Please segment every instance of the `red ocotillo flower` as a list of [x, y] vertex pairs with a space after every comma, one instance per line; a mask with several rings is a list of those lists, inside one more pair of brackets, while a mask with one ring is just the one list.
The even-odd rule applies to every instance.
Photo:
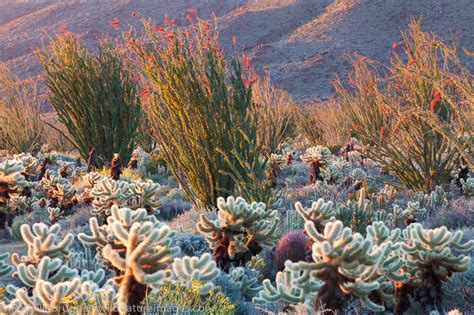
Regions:
[[394, 50], [398, 48], [398, 44], [399, 43], [395, 42], [391, 44], [393, 45], [390, 47]]
[[234, 47], [236, 47], [237, 42], [236, 35], [234, 35], [232, 39]]
[[434, 111], [435, 106], [438, 104], [441, 98], [440, 92], [438, 90], [434, 89], [433, 90], [432, 95], [433, 95], [432, 99], [430, 103], [430, 110], [433, 111]]
[[158, 32], [156, 33], [160, 32], [163, 32], [164, 30], [164, 28], [160, 28], [156, 25], [153, 25], [152, 28], [153, 32]]
[[409, 68], [414, 64], [416, 63], [414, 59], [412, 58], [410, 58], [407, 64], [407, 68]]
[[137, 12], [136, 11], [132, 11], [131, 14], [132, 17], [136, 17], [137, 16]]
[[167, 15], [165, 15], [164, 18], [164, 25], [168, 25], [169, 23], [169, 19]]
[[142, 97], [148, 94], [149, 90], [148, 92], [148, 89], [143, 89], [139, 94], [138, 92], [137, 96]]
[[110, 23], [111, 25], [117, 28], [121, 27], [120, 26], [120, 23], [117, 17], [115, 17]]
[[382, 141], [385, 128], [383, 127], [381, 127], [379, 133], [379, 141]]
[[186, 12], [193, 15], [197, 15], [198, 14], [198, 10], [192, 9], [188, 9]]

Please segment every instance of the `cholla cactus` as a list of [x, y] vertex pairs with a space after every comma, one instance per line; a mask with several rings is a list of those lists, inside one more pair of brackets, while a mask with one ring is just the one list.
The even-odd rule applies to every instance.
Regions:
[[451, 250], [468, 250], [474, 248], [474, 240], [471, 240], [464, 244], [460, 243], [462, 236], [462, 231], [450, 232], [444, 227], [429, 230], [425, 230], [420, 223], [415, 223], [410, 225], [404, 230], [403, 237], [405, 241], [402, 245], [404, 259], [411, 277], [409, 282], [398, 289], [398, 304], [395, 312], [403, 312], [406, 308], [409, 294], [413, 295], [424, 307], [428, 311], [435, 309], [441, 309], [442, 295], [442, 282], [447, 282], [454, 272], [463, 272], [468, 270], [470, 261], [469, 257], [462, 255], [457, 256]]
[[293, 304], [300, 303], [319, 306], [335, 310], [343, 310], [348, 299], [352, 296], [359, 297], [368, 308], [377, 312], [384, 311], [384, 307], [368, 299], [379, 290], [386, 287], [386, 281], [385, 268], [389, 268], [389, 272], [394, 272], [398, 266], [395, 262], [389, 265], [384, 264], [394, 245], [389, 241], [375, 247], [370, 239], [366, 239], [358, 233], [352, 233], [351, 229], [343, 226], [341, 221], [330, 222], [326, 224], [323, 234], [317, 231], [313, 222], [309, 221], [305, 223], [305, 231], [314, 241], [312, 248], [312, 258], [314, 262], [295, 262], [287, 261], [285, 271], [278, 274], [276, 282], [277, 286], [273, 287], [268, 280], [264, 280], [264, 290], [254, 301], [259, 303], [280, 300]]
[[250, 275], [246, 274], [245, 268], [241, 267], [231, 269], [229, 274], [232, 279], [235, 283], [239, 285], [240, 290], [245, 296], [250, 297], [254, 297], [262, 290], [262, 286], [258, 282], [256, 278]]
[[64, 258], [68, 253], [68, 249], [73, 240], [74, 236], [70, 233], [65, 236], [59, 237], [60, 227], [57, 223], [49, 227], [43, 223], [34, 223], [31, 228], [28, 224], [23, 224], [20, 229], [23, 240], [27, 243], [28, 251], [28, 255], [20, 258], [18, 254], [14, 253], [12, 256], [12, 261], [17, 267], [20, 263], [31, 264], [37, 264], [43, 257], [48, 256], [51, 258]]
[[132, 210], [127, 208], [120, 208], [114, 205], [111, 209], [111, 214], [107, 220], [107, 224], [99, 226], [96, 218], [90, 218], [91, 236], [81, 233], [77, 236], [85, 244], [95, 244], [101, 253], [102, 257], [108, 261], [119, 274], [115, 279], [116, 283], [119, 287], [118, 298], [119, 310], [121, 314], [126, 314], [126, 307], [140, 304], [150, 286], [155, 286], [168, 279], [171, 275], [171, 265], [173, 256], [180, 248], [170, 246], [171, 238], [173, 234], [170, 228], [157, 220], [155, 216], [147, 214], [145, 209]]
[[37, 199], [24, 196], [15, 196], [10, 199], [9, 206], [9, 208], [16, 213], [21, 214], [25, 214], [30, 212], [33, 210], [35, 202], [37, 202]]
[[447, 204], [447, 194], [441, 186], [436, 186], [434, 191], [431, 192], [429, 198], [429, 205], [431, 209], [436, 210], [441, 208], [445, 205]]
[[366, 192], [364, 188], [361, 188], [358, 193], [358, 201], [350, 200], [345, 204], [341, 204], [337, 206], [336, 213], [336, 218], [344, 223], [345, 226], [351, 227], [353, 231], [361, 233], [365, 232], [367, 226], [371, 220], [371, 217], [374, 213], [373, 209], [373, 205], [370, 200], [366, 199]]
[[[17, 270], [16, 274], [18, 277], [27, 288], [34, 288], [39, 280], [47, 281], [55, 284], [75, 278], [78, 274], [77, 270], [69, 268], [69, 267], [63, 264], [63, 260], [59, 258], [50, 259], [47, 255], [39, 260], [36, 266], [27, 264], [22, 262], [16, 266]], [[10, 294], [15, 295], [15, 292], [19, 289], [13, 285], [8, 285], [7, 290]]]
[[10, 256], [10, 254], [6, 252], [0, 254], [0, 278], [9, 277], [11, 273], [12, 273], [14, 269], [13, 266], [12, 266], [5, 262]]
[[464, 182], [464, 179], [460, 179], [460, 181], [462, 188], [463, 193], [468, 196], [474, 196], [474, 178], [467, 178]]
[[90, 194], [92, 190], [98, 182], [104, 178], [103, 176], [96, 172], [89, 172], [91, 173], [86, 173], [82, 178], [82, 185], [84, 189], [84, 191], [82, 194], [82, 200], [83, 200], [87, 203], [92, 202], [93, 198]]
[[305, 153], [301, 157], [302, 160], [310, 165], [309, 184], [314, 184], [318, 180], [322, 181], [321, 170], [326, 167], [327, 167], [330, 162], [331, 155], [331, 151], [326, 147], [318, 145], [319, 146], [308, 148]]
[[131, 202], [131, 208], [135, 209], [142, 208], [146, 209], [149, 214], [159, 213], [158, 207], [161, 205], [161, 201], [157, 199], [157, 195], [161, 190], [161, 185], [157, 183], [153, 183], [153, 181], [149, 180], [150, 181], [134, 183], [129, 186], [132, 201]]
[[42, 187], [48, 192], [49, 200], [49, 207], [59, 207], [64, 210], [68, 210], [71, 209], [75, 201], [75, 194], [76, 192], [70, 181], [66, 179], [53, 174], [49, 171], [47, 171], [41, 182]]
[[84, 270], [83, 269], [80, 276], [82, 281], [84, 282], [86, 281], [90, 281], [94, 283], [99, 284], [105, 279], [105, 273], [104, 269], [100, 268], [94, 271]]
[[24, 168], [23, 173], [24, 176], [28, 178], [36, 176], [36, 172], [39, 165], [39, 160], [28, 153], [22, 153], [13, 156], [15, 159], [20, 160], [23, 164]]
[[60, 166], [60, 167], [58, 171], [59, 176], [60, 176], [63, 178], [67, 178], [68, 176], [69, 169], [73, 164], [70, 162], [64, 161], [60, 161], [59, 159], [58, 163]]
[[205, 253], [200, 257], [195, 257], [186, 256], [182, 258], [176, 258], [173, 263], [172, 268], [175, 276], [183, 287], [190, 288], [193, 282], [198, 280], [201, 284], [199, 291], [200, 295], [205, 295], [215, 288], [213, 280], [218, 277], [220, 271], [216, 266], [216, 264], [209, 253]]
[[4, 230], [6, 223], [6, 214], [8, 210], [8, 204], [12, 194], [17, 193], [21, 187], [27, 186], [27, 183], [23, 175], [21, 174], [24, 170], [23, 163], [17, 160], [6, 160], [0, 164], [0, 230]]
[[260, 304], [279, 301], [290, 304], [294, 304], [303, 303], [309, 306], [313, 306], [315, 302], [315, 297], [318, 291], [322, 287], [322, 283], [311, 275], [311, 269], [304, 265], [294, 264], [287, 260], [285, 270], [277, 273], [275, 282], [276, 286], [273, 286], [270, 280], [266, 279], [263, 282], [263, 290], [259, 293], [258, 297], [253, 298], [253, 303]]
[[258, 254], [262, 248], [260, 244], [269, 245], [274, 244], [278, 237], [278, 225], [280, 220], [276, 210], [267, 210], [264, 203], [258, 203], [254, 202], [249, 204], [241, 197], [235, 198], [231, 196], [226, 199], [219, 197], [217, 201], [218, 213], [218, 219], [214, 221], [209, 219], [205, 215], [201, 215], [200, 221], [197, 225], [197, 230], [201, 233], [205, 235], [209, 243], [214, 250], [214, 257], [219, 267], [227, 271], [232, 264], [244, 264], [251, 259], [252, 256]]
[[313, 222], [315, 226], [318, 231], [323, 231], [326, 224], [335, 220], [335, 213], [333, 209], [333, 202], [331, 201], [325, 202], [321, 197], [317, 202], [313, 202], [310, 208], [304, 209], [300, 202], [296, 202], [295, 206], [296, 210], [304, 220], [306, 222]]
[[392, 217], [392, 222], [394, 227], [399, 227], [403, 221], [405, 227], [417, 221], [416, 218], [420, 215], [426, 212], [426, 209], [420, 207], [419, 202], [408, 202], [407, 208], [403, 210], [400, 206], [396, 205], [393, 206]]
[[59, 220], [63, 218], [63, 211], [59, 208], [54, 208], [48, 207], [48, 217], [52, 225], [56, 223]]
[[130, 197], [130, 193], [129, 184], [123, 181], [116, 181], [109, 178], [104, 178], [99, 181], [91, 191], [90, 195], [95, 198], [93, 202], [94, 209], [91, 214], [98, 215], [103, 215], [104, 218], [110, 214], [110, 210], [113, 205], [120, 206], [118, 207], [125, 206]]

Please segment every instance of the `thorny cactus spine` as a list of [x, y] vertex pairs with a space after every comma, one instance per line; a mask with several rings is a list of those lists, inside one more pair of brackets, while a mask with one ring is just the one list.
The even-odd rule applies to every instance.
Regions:
[[241, 197], [235, 198], [231, 196], [226, 199], [219, 197], [217, 201], [218, 213], [218, 219], [214, 221], [209, 219], [205, 215], [201, 215], [200, 220], [197, 225], [197, 230], [201, 233], [205, 235], [210, 245], [214, 250], [213, 256], [216, 261], [218, 266], [227, 272], [232, 265], [245, 265], [252, 257], [260, 252], [262, 248], [261, 245], [271, 245], [277, 240], [277, 229], [279, 221], [277, 210], [267, 210], [264, 203], [258, 203], [254, 202], [249, 204]]
[[178, 252], [180, 248], [170, 246], [171, 238], [173, 234], [169, 227], [158, 221], [155, 216], [147, 214], [145, 209], [134, 210], [112, 206], [111, 215], [107, 219], [107, 224], [99, 226], [96, 218], [90, 218], [91, 235], [80, 233], [77, 237], [85, 244], [95, 244], [105, 260], [111, 264], [111, 268], [116, 271], [115, 283], [119, 286], [118, 299], [119, 313], [124, 314], [140, 314], [140, 312], [127, 312], [131, 307], [140, 305], [150, 287], [159, 285], [170, 278], [172, 258]]

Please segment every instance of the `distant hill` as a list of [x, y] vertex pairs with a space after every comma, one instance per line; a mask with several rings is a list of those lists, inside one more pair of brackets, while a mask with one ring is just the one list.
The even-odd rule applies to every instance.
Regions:
[[[210, 18], [214, 13], [218, 18], [221, 42], [226, 51], [232, 51], [232, 36], [236, 35], [239, 48], [254, 58], [252, 63], [260, 73], [269, 68], [274, 84], [288, 90], [297, 101], [307, 100], [319, 95], [324, 97], [332, 94], [331, 81], [337, 74], [344, 78], [351, 67], [341, 56], [348, 52], [357, 52], [379, 60], [387, 59], [392, 43], [400, 40], [400, 30], [405, 30], [410, 17], [422, 17], [424, 29], [431, 30], [446, 39], [457, 37], [462, 47], [474, 51], [474, 0], [272, 0], [170, 0], [126, 1], [117, 0], [61, 1], [18, 1], [0, 0], [0, 62], [6, 63], [15, 73], [23, 77], [36, 75], [41, 71], [31, 50], [40, 45], [47, 32], [57, 31], [64, 25], [72, 32], [80, 34], [88, 44], [93, 45], [95, 40], [105, 33], [118, 34], [110, 24], [111, 20], [117, 17], [123, 25], [129, 24], [139, 26], [139, 17], [148, 17], [161, 22], [165, 14], [179, 23], [184, 23], [187, 9], [197, 9], [201, 18]], [[132, 11], [137, 12], [137, 17], [130, 16]]]

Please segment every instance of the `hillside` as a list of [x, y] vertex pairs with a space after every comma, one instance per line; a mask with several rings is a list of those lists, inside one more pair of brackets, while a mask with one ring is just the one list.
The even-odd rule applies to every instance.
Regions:
[[[22, 77], [36, 75], [41, 71], [32, 52], [45, 39], [47, 32], [57, 31], [63, 26], [80, 35], [90, 45], [105, 33], [119, 34], [109, 23], [117, 16], [123, 28], [128, 24], [139, 26], [141, 17], [150, 17], [154, 20], [162, 21], [165, 14], [179, 23], [184, 23], [187, 9], [197, 9], [201, 18], [210, 18], [215, 13], [219, 22], [222, 44], [226, 51], [232, 51], [232, 36], [236, 35], [238, 48], [252, 56], [254, 65], [259, 72], [269, 68], [274, 83], [290, 92], [296, 100], [302, 101], [317, 96], [327, 96], [331, 94], [331, 80], [337, 75], [344, 77], [351, 67], [341, 56], [348, 52], [358, 52], [381, 61], [389, 55], [391, 44], [400, 39], [400, 30], [404, 30], [411, 16], [422, 17], [424, 28], [435, 32], [446, 39], [456, 36], [463, 47], [474, 51], [474, 0], [419, 0], [415, 1], [391, 0], [247, 0], [174, 1], [168, 0], [144, 1], [16, 1], [0, 0], [0, 60]], [[138, 12], [136, 17], [131, 16], [132, 11]]]

